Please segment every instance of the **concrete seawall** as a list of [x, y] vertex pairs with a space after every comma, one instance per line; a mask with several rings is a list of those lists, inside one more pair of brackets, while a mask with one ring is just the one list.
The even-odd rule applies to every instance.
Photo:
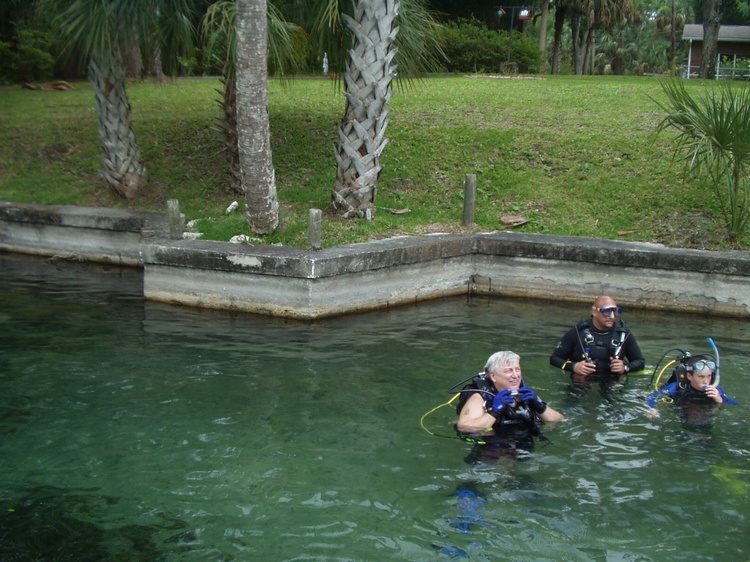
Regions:
[[573, 237], [548, 236], [510, 232], [469, 235], [433, 235], [421, 237], [403, 237], [315, 250], [275, 246], [257, 246], [195, 240], [170, 240], [166, 214], [129, 212], [107, 209], [34, 205], [0, 202], [0, 247], [2, 251], [62, 257], [142, 267], [144, 296], [148, 299], [179, 304], [310, 319], [382, 308], [452, 295], [475, 294], [589, 302], [598, 294], [611, 293], [626, 306], [652, 309], [677, 308], [684, 311], [743, 317], [750, 316], [750, 253], [673, 249], [651, 244]]

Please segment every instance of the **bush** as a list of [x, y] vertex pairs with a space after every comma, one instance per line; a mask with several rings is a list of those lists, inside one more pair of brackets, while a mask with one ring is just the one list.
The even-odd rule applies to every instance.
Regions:
[[22, 82], [45, 81], [53, 78], [54, 59], [50, 52], [53, 41], [50, 35], [40, 30], [19, 30], [17, 37], [16, 56], [16, 79]]
[[[444, 51], [448, 60], [445, 67], [451, 72], [463, 72], [498, 73], [502, 65], [507, 62], [509, 37], [507, 31], [498, 32], [488, 29], [475, 19], [447, 23], [443, 31]], [[537, 44], [530, 38], [518, 32], [514, 32], [510, 60], [518, 65], [519, 72], [525, 73], [538, 71], [541, 53]]]
[[6, 42], [0, 42], [0, 85], [7, 85], [17, 81], [17, 76], [16, 63], [17, 55], [13, 50], [11, 44]]

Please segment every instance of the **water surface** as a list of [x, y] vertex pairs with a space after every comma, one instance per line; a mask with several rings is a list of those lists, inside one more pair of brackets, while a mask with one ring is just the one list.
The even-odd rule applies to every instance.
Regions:
[[[686, 427], [666, 408], [660, 421], [644, 416], [649, 376], [631, 376], [627, 386], [605, 397], [595, 387], [581, 397], [571, 394], [566, 377], [548, 365], [548, 357], [564, 331], [587, 314], [584, 306], [504, 299], [458, 298], [324, 321], [303, 322], [167, 306], [143, 301], [139, 271], [0, 256], [0, 560], [436, 560], [458, 558], [481, 560], [646, 561], [748, 559], [750, 450], [744, 418], [750, 401], [748, 325], [745, 321], [627, 310], [624, 318], [637, 337], [650, 367], [672, 346], [707, 353], [706, 335], [714, 338], [721, 350], [723, 387], [743, 405], [723, 408], [708, 427]], [[420, 428], [421, 415], [450, 399], [449, 387], [480, 369], [487, 357], [501, 348], [520, 353], [526, 379], [551, 405], [567, 414], [567, 421], [547, 430], [531, 455], [490, 465], [464, 462], [474, 445], [454, 438], [452, 406], [434, 411]]]

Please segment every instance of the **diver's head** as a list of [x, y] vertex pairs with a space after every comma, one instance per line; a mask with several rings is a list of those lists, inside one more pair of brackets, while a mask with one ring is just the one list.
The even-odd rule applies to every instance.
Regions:
[[686, 375], [689, 383], [694, 389], [702, 391], [705, 390], [705, 387], [713, 383], [716, 366], [715, 362], [711, 360], [701, 359], [696, 359], [688, 368]]
[[604, 331], [608, 330], [614, 326], [618, 317], [622, 314], [622, 310], [613, 298], [609, 296], [604, 295], [596, 298], [592, 306], [592, 313], [591, 317], [594, 326], [597, 330]]
[[485, 370], [496, 390], [499, 391], [507, 389], [518, 389], [522, 383], [522, 374], [520, 366], [520, 356], [511, 351], [500, 351], [493, 354], [487, 361], [485, 366]]

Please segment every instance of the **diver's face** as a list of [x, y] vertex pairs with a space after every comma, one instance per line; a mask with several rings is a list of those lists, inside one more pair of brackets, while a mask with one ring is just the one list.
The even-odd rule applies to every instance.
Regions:
[[712, 373], [710, 369], [706, 369], [698, 372], [687, 373], [687, 377], [692, 387], [698, 390], [704, 390], [706, 386], [711, 384]]
[[616, 308], [617, 304], [613, 299], [609, 298], [596, 299], [592, 311], [592, 321], [596, 329], [602, 331], [608, 330], [614, 326], [616, 322], [616, 316], [612, 313], [604, 314], [599, 309]]
[[491, 374], [491, 378], [496, 389], [499, 391], [507, 389], [519, 389], [522, 379], [522, 373], [520, 363], [507, 363], [500, 366], [496, 371]]

